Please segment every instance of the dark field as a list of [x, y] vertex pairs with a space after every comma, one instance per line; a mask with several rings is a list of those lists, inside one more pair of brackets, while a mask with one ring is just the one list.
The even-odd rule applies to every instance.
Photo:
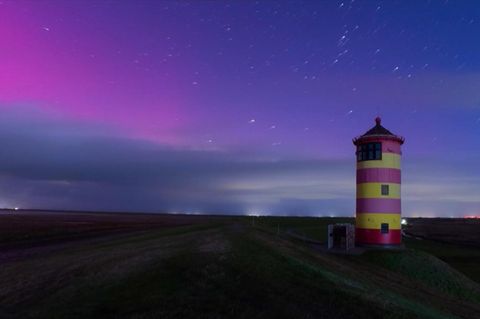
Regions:
[[369, 251], [359, 256], [329, 255], [301, 238], [326, 241], [326, 224], [338, 222], [353, 222], [353, 219], [257, 217], [188, 216], [176, 215], [15, 212], [0, 212], [0, 318], [314, 318], [480, 318], [480, 220], [410, 219], [406, 231], [410, 237], [405, 239], [407, 249], [403, 251]]

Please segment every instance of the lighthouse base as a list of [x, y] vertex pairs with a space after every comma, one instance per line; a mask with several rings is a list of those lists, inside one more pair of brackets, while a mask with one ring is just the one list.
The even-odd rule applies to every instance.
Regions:
[[404, 244], [386, 245], [370, 244], [356, 243], [357, 248], [358, 247], [361, 247], [368, 250], [387, 250], [402, 251], [406, 249], [405, 245]]
[[356, 244], [361, 245], [377, 245], [381, 246], [386, 245], [399, 245], [402, 243], [402, 239], [401, 230], [390, 229], [388, 232], [384, 233], [379, 229], [375, 229], [355, 228], [355, 240]]

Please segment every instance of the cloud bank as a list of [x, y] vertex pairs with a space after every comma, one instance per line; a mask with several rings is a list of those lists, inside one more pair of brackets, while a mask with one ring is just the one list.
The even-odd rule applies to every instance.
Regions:
[[[143, 140], [127, 138], [111, 128], [60, 118], [23, 107], [4, 108], [0, 120], [0, 205], [7, 207], [17, 206], [28, 208], [125, 211], [242, 214], [253, 213], [281, 215], [353, 216], [355, 203], [355, 158], [339, 158], [309, 160], [299, 159], [263, 158], [243, 152], [178, 149]], [[475, 161], [458, 163], [435, 161], [434, 166], [430, 160], [406, 158], [404, 172], [404, 214], [414, 216], [461, 216], [480, 212], [480, 197], [478, 193], [480, 178], [472, 173], [476, 166]]]

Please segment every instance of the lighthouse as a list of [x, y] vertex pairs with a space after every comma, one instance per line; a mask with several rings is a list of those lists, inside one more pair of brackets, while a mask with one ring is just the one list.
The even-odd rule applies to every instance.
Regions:
[[356, 147], [356, 214], [355, 241], [357, 245], [396, 246], [401, 244], [401, 169], [400, 165], [401, 153], [401, 146], [405, 139], [392, 133], [381, 125], [381, 119], [377, 116], [375, 126], [362, 135], [353, 139], [353, 143]]

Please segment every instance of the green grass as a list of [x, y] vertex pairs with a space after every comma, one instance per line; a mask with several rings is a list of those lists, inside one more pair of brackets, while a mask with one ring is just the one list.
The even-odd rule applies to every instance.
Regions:
[[[407, 238], [403, 240], [407, 247], [415, 250], [422, 251], [435, 256], [470, 278], [480, 283], [480, 250], [475, 248], [449, 244], [436, 242], [428, 240], [420, 240]], [[325, 243], [327, 238], [327, 227], [329, 224], [342, 223], [348, 223], [355, 224], [355, 218], [328, 218], [304, 217], [300, 218], [296, 217], [271, 217], [245, 217], [246, 223], [253, 224], [260, 227], [263, 227], [273, 232], [285, 233], [290, 230], [301, 236], [321, 242]]]
[[456, 297], [473, 301], [480, 302], [480, 289], [465, 276], [437, 258], [420, 250], [409, 250], [405, 251], [369, 251], [364, 254], [360, 258], [367, 261], [376, 266], [380, 266], [406, 276], [411, 279], [421, 282], [429, 286]]
[[318, 252], [300, 241], [275, 234], [279, 224], [283, 230], [310, 231], [321, 239], [331, 219], [306, 218], [257, 218], [253, 227], [250, 217], [216, 220], [196, 225], [147, 230], [104, 239], [70, 243], [65, 247], [34, 255], [29, 258], [5, 263], [0, 269], [0, 318], [261, 318], [467, 318], [480, 311], [480, 306], [475, 284], [429, 254], [415, 251], [399, 252], [370, 252], [363, 256], [338, 256]]
[[[80, 318], [91, 317], [116, 318], [135, 314], [135, 318], [148, 318], [153, 317], [174, 318], [212, 317], [222, 318], [234, 315], [238, 318], [283, 318], [321, 316], [343, 318], [368, 316], [372, 318], [411, 318], [415, 315], [404, 311], [404, 316], [394, 315], [395, 307], [384, 311], [381, 307], [362, 302], [361, 291], [353, 293], [347, 289], [342, 288], [344, 283], [336, 283], [340, 278], [289, 255], [285, 255], [261, 241], [246, 235], [228, 235], [224, 233], [224, 239], [228, 241], [231, 250], [227, 253], [201, 252], [186, 243], [165, 260], [159, 260], [125, 275], [122, 280], [86, 282], [81, 281], [58, 291], [41, 302], [48, 307], [39, 307], [28, 314], [36, 318]], [[83, 305], [72, 309], [71, 303]], [[69, 291], [70, 287], [75, 287], [74, 291]]]
[[471, 247], [455, 245], [428, 240], [406, 239], [404, 244], [409, 248], [425, 252], [435, 256], [442, 260], [472, 279], [479, 283], [480, 283], [480, 249]]
[[293, 233], [321, 242], [326, 242], [327, 236], [327, 227], [329, 224], [342, 223], [354, 223], [354, 218], [329, 218], [321, 217], [323, 218], [313, 217], [277, 217], [269, 216], [267, 217], [250, 217], [246, 218], [250, 224], [254, 224], [261, 227], [264, 227], [276, 232], [279, 230], [282, 234], [289, 231], [295, 232]]

